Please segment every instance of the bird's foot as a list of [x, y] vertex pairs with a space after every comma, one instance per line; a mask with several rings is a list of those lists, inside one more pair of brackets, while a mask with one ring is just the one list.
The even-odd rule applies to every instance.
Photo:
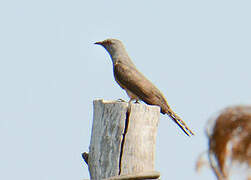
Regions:
[[128, 102], [120, 98], [116, 101], [119, 102]]
[[134, 100], [134, 104], [135, 103], [139, 104], [140, 103], [138, 99], [130, 99], [128, 103], [133, 103]]
[[135, 103], [140, 104], [140, 101], [138, 100], [136, 100]]

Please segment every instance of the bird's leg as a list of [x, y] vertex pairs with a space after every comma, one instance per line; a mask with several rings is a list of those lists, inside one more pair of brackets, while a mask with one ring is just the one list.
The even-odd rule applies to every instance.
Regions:
[[131, 104], [134, 99], [132, 98], [131, 97], [128, 103]]

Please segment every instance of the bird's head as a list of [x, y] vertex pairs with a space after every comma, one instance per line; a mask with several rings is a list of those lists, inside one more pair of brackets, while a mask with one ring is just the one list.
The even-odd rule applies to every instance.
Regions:
[[116, 39], [105, 39], [107, 40], [97, 42], [93, 44], [95, 44], [100, 45], [104, 47], [109, 53], [112, 57], [116, 55], [118, 53], [122, 53], [124, 51], [124, 47], [121, 41]]

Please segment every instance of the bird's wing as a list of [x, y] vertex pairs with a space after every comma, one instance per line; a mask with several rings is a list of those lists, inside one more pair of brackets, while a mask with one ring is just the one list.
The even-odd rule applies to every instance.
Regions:
[[135, 68], [131, 66], [126, 65], [122, 63], [118, 63], [114, 65], [114, 74], [116, 79], [122, 88], [123, 88], [127, 89], [146, 103], [152, 105], [156, 105], [160, 106], [162, 114], [168, 114], [181, 129], [189, 136], [194, 135], [194, 134], [188, 127], [182, 119], [171, 110], [166, 101], [165, 98], [159, 90], [141, 73]]
[[114, 65], [114, 75], [119, 84], [127, 89], [137, 96], [143, 101], [147, 103], [148, 104], [155, 105], [159, 105], [161, 108], [164, 104], [162, 103], [166, 101], [164, 97], [160, 91], [141, 73], [134, 67], [126, 65], [122, 63], [118, 63]]

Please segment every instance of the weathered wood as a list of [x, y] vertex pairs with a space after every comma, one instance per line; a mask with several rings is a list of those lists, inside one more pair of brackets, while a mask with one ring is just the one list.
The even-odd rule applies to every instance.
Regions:
[[112, 177], [104, 180], [142, 180], [157, 179], [160, 177], [160, 173], [156, 171], [151, 171], [153, 172], [149, 171], [151, 172], [146, 172], [135, 174], [123, 175]]
[[[154, 171], [155, 153], [155, 149], [157, 129], [160, 113], [160, 108], [156, 106], [150, 106], [145, 104], [131, 103], [130, 106], [125, 102], [94, 100], [94, 116], [92, 130], [91, 141], [89, 149], [89, 153], [88, 164], [91, 180], [99, 180], [120, 175], [126, 177], [126, 176], [148, 174]], [[154, 175], [156, 175], [156, 170]]]

